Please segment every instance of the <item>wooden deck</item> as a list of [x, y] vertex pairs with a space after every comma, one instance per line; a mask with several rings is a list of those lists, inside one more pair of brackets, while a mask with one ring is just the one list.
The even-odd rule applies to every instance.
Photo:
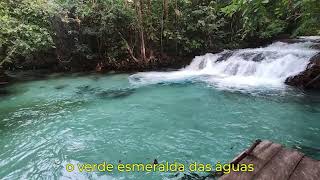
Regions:
[[233, 172], [224, 175], [219, 178], [219, 180], [320, 180], [320, 161], [311, 159], [307, 157], [302, 153], [295, 150], [284, 148], [282, 145], [270, 142], [270, 141], [258, 141], [252, 146], [237, 157], [230, 163], [237, 164], [254, 164], [254, 172]]

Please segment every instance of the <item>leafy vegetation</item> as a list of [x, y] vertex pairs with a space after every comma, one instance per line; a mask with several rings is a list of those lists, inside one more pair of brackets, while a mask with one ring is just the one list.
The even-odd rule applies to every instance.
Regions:
[[282, 34], [297, 35], [320, 35], [320, 0], [254, 0], [198, 0], [194, 1], [188, 0], [83, 0], [55, 0], [51, 1], [43, 0], [23, 0], [19, 1], [1, 0], [0, 5], [0, 65], [13, 61], [18, 58], [24, 58], [32, 54], [51, 49], [57, 45], [57, 29], [52, 27], [53, 17], [59, 15], [63, 20], [76, 19], [79, 24], [79, 29], [74, 28], [67, 31], [78, 31], [73, 39], [77, 48], [74, 52], [85, 54], [86, 59], [96, 59], [95, 63], [104, 63], [128, 61], [132, 61], [138, 64], [148, 64], [162, 59], [169, 56], [184, 56], [217, 51], [227, 48], [236, 48], [244, 45], [248, 42], [254, 40], [262, 40], [274, 38]]
[[297, 35], [314, 35], [319, 34], [320, 1], [314, 0], [279, 0], [275, 1], [269, 0], [257, 0], [253, 1], [249, 0], [233, 0], [231, 4], [221, 9], [225, 14], [231, 17], [241, 17], [240, 22], [241, 26], [239, 30], [243, 38], [249, 37], [268, 38], [273, 37], [282, 33], [287, 33]]
[[6, 62], [11, 62], [15, 58], [28, 56], [31, 53], [38, 51], [45, 50], [53, 46], [53, 44], [51, 36], [51, 32], [49, 28], [49, 19], [47, 18], [49, 14], [48, 7], [44, 0], [30, 1], [32, 0], [23, 0], [18, 3], [14, 1], [5, 0], [0, 2], [0, 58], [0, 65]]
[[302, 12], [301, 12], [299, 21], [299, 25], [294, 34], [297, 35], [320, 35], [320, 1], [316, 0], [302, 0], [304, 1], [297, 2], [297, 5], [301, 7]]

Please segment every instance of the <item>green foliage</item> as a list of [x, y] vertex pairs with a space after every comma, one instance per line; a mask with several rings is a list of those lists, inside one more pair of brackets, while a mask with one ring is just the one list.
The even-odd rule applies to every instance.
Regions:
[[241, 32], [243, 39], [252, 37], [265, 38], [270, 38], [282, 33], [286, 33], [290, 34], [294, 30], [296, 29], [294, 35], [312, 35], [319, 34], [319, 23], [320, 1], [316, 0], [281, 0], [277, 1], [265, 0], [233, 0], [231, 4], [221, 9], [227, 16], [232, 17], [236, 16], [241, 17], [241, 23], [242, 25]]
[[45, 1], [23, 0], [18, 3], [13, 1], [6, 0], [0, 2], [0, 50], [0, 66], [5, 62], [10, 62], [11, 60], [20, 56], [26, 56], [32, 53], [37, 51], [44, 50], [53, 45], [52, 43], [52, 39], [50, 35], [48, 18], [49, 14], [48, 8], [45, 3]]
[[91, 46], [91, 52], [99, 54], [100, 58], [104, 58], [105, 57], [115, 59], [124, 57], [126, 53], [125, 46], [125, 40], [128, 36], [130, 32], [136, 31], [134, 9], [126, 8], [122, 1], [99, 1], [94, 4], [89, 3], [80, 5], [81, 8], [78, 13], [82, 22], [81, 26], [83, 30], [81, 34], [85, 36], [90, 35], [95, 37], [97, 42], [96, 46]]
[[288, 24], [288, 18], [290, 18], [290, 9], [286, 9], [287, 5], [286, 6], [287, 1], [285, 0], [274, 1], [264, 0], [257, 0], [253, 1], [249, 0], [233, 0], [229, 6], [222, 8], [222, 12], [223, 12], [230, 17], [240, 17], [240, 23], [242, 24], [242, 28], [240, 29], [243, 39], [248, 37], [269, 38], [281, 33], [284, 32]]
[[182, 53], [194, 53], [194, 51], [198, 51], [202, 52], [217, 49], [219, 49], [219, 46], [224, 46], [224, 40], [228, 34], [228, 30], [226, 27], [227, 23], [226, 20], [219, 11], [218, 4], [214, 1], [208, 1], [207, 3], [203, 2], [199, 4], [192, 3], [185, 7], [185, 10], [182, 10], [181, 25], [182, 28], [178, 31], [180, 39], [179, 43], [182, 48], [185, 52], [182, 51]]
[[[320, 35], [320, 0], [314, 0], [195, 0], [99, 0], [22, 0], [18, 1], [8, 0], [1, 0], [0, 5], [0, 64], [41, 51], [45, 51], [53, 46], [52, 36], [56, 33], [50, 28], [51, 18], [54, 14], [67, 14], [73, 11], [81, 24], [78, 51], [100, 60], [111, 60], [116, 61], [139, 58], [142, 42], [144, 42], [148, 56], [163, 54], [172, 55], [192, 55], [207, 52], [217, 51], [222, 49], [239, 47], [242, 42], [272, 38], [282, 34], [301, 35]], [[142, 19], [138, 19], [141, 12]], [[144, 36], [142, 41], [141, 34]]]
[[299, 26], [294, 33], [296, 35], [320, 35], [320, 1], [318, 0], [303, 0], [299, 2], [299, 4], [301, 7], [302, 12], [301, 13], [301, 17], [299, 22]]

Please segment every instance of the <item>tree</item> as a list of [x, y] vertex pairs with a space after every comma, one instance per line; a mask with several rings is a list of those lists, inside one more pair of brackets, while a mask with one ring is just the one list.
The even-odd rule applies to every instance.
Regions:
[[138, 20], [138, 24], [140, 36], [140, 55], [143, 61], [145, 61], [147, 60], [146, 56], [145, 39], [144, 35], [143, 18], [143, 1], [141, 0], [134, 0], [135, 4], [136, 11]]
[[23, 0], [18, 3], [13, 1], [5, 0], [0, 2], [0, 66], [5, 63], [12, 62], [16, 58], [20, 56], [27, 56], [38, 51], [46, 50], [52, 47], [53, 45], [50, 28], [49, 27], [49, 20], [48, 18], [52, 10], [48, 4], [45, 0], [31, 1], [33, 0]]

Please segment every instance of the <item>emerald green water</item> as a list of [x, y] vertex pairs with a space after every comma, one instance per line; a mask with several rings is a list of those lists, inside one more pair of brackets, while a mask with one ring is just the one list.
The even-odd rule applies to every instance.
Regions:
[[149, 163], [156, 159], [160, 162], [171, 161], [176, 161], [187, 164], [195, 161], [214, 164], [218, 161], [227, 162], [257, 139], [269, 139], [287, 146], [298, 148], [310, 156], [320, 159], [319, 149], [320, 135], [320, 94], [303, 92], [285, 87], [281, 89], [272, 89], [265, 88], [246, 90], [231, 90], [212, 87], [204, 83], [186, 82], [140, 86], [134, 86], [129, 83], [127, 74], [113, 75], [94, 75], [54, 77], [49, 79], [15, 84], [7, 89], [13, 94], [0, 97], [0, 179], [172, 179], [176, 173], [117, 173], [93, 173], [67, 172], [64, 167], [68, 163], [100, 163], [104, 161], [117, 164], [120, 159], [123, 163]]

